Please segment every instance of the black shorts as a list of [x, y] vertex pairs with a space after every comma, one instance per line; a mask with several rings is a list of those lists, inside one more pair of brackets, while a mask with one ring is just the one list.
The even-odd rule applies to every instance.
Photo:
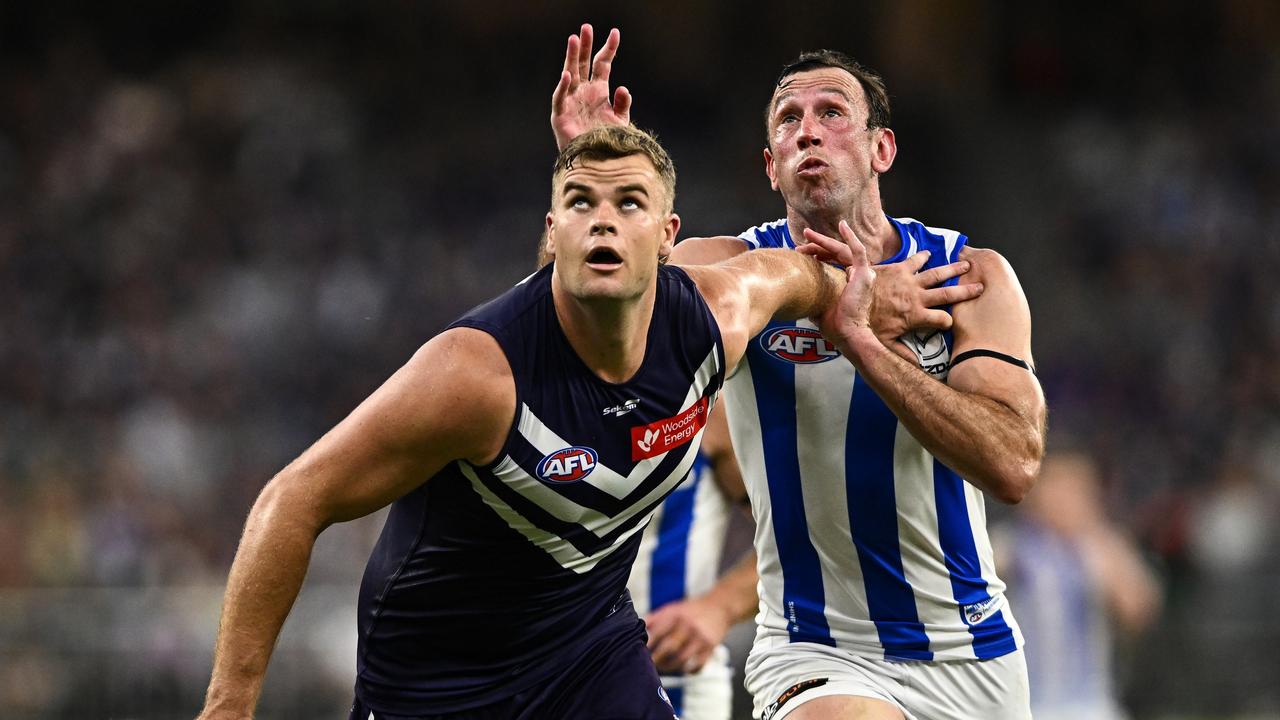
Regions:
[[348, 717], [352, 720], [673, 720], [676, 716], [652, 662], [643, 633], [626, 633], [605, 637], [544, 682], [509, 698], [486, 706], [451, 713], [406, 716], [381, 713], [366, 706], [357, 698]]

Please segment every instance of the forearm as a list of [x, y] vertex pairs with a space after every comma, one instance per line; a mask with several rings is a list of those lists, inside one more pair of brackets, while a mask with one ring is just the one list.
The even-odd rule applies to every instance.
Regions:
[[319, 528], [299, 520], [272, 486], [268, 486], [252, 508], [229, 575], [215, 651], [213, 671], [206, 698], [205, 717], [252, 717], [275, 641], [302, 585]]
[[842, 339], [840, 349], [857, 368], [859, 373], [920, 443], [934, 456], [967, 480], [1002, 502], [1018, 503], [1034, 482], [1044, 450], [1043, 429], [1041, 418], [1025, 417], [1007, 405], [977, 394], [962, 392], [934, 379], [884, 346], [869, 329], [864, 329], [853, 337]]
[[748, 550], [730, 570], [720, 577], [714, 586], [703, 596], [706, 600], [724, 609], [729, 625], [750, 619], [755, 615], [759, 603], [757, 591], [758, 577], [756, 566], [756, 553]]

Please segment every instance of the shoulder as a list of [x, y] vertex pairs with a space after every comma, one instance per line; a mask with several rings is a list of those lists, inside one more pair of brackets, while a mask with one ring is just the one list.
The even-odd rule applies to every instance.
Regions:
[[1031, 316], [1028, 302], [1011, 265], [1001, 254], [993, 250], [978, 248], [965, 248], [959, 258], [971, 262], [971, 269], [960, 279], [965, 282], [980, 282], [984, 288], [982, 295], [973, 300], [954, 305], [951, 310], [954, 320], [955, 352], [976, 348], [995, 350], [1031, 362], [1030, 351]]
[[498, 343], [491, 333], [474, 327], [457, 326], [452, 327], [437, 335], [421, 346], [415, 355], [415, 359], [421, 357], [447, 361], [451, 364], [459, 360], [458, 369], [462, 371], [473, 371], [481, 374], [500, 369], [510, 375], [510, 369]]
[[705, 303], [715, 311], [719, 311], [726, 302], [737, 300], [742, 293], [741, 283], [732, 268], [717, 264], [703, 265], [694, 264], [674, 268], [687, 276]]
[[667, 300], [662, 303], [663, 312], [673, 314], [667, 321], [684, 332], [699, 332], [695, 330], [709, 324], [722, 342], [727, 322], [731, 322], [737, 315], [733, 310], [741, 292], [740, 284], [729, 266], [718, 264], [709, 265], [663, 266], [660, 270], [660, 277], [668, 278], [669, 288], [678, 278], [679, 286], [678, 292], [666, 291]]
[[677, 243], [669, 257], [669, 262], [678, 265], [702, 265], [713, 264], [733, 257], [750, 249], [749, 244], [739, 237], [729, 236], [712, 236], [687, 238]]
[[964, 278], [969, 281], [987, 284], [995, 283], [1015, 287], [1021, 287], [1012, 266], [1006, 258], [998, 252], [992, 249], [975, 247], [966, 245], [959, 253], [958, 259], [970, 262], [971, 268]]
[[500, 448], [515, 413], [516, 389], [511, 366], [496, 338], [488, 332], [470, 327], [453, 327], [436, 336], [419, 348], [402, 370], [401, 389], [409, 398], [418, 398], [421, 408], [438, 417], [423, 418], [423, 422], [435, 422], [442, 418], [449, 418], [450, 434], [458, 440], [461, 457], [470, 460], [489, 460]]

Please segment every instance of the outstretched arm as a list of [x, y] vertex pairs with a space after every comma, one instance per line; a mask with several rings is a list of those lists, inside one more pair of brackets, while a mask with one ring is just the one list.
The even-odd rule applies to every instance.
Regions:
[[503, 437], [514, 415], [514, 384], [504, 357], [492, 337], [471, 329], [455, 329], [430, 340], [413, 358], [346, 418], [265, 485], [250, 513], [228, 578], [211, 679], [201, 719], [252, 717], [274, 643], [303, 582], [316, 536], [330, 524], [364, 516], [404, 495], [455, 458], [485, 463], [500, 450]]
[[[853, 273], [874, 279], [875, 273], [867, 264], [865, 250], [844, 222], [840, 228], [844, 243], [806, 229], [805, 239], [849, 267], [851, 282], [840, 303], [823, 318], [822, 328], [901, 421], [931, 453], [976, 486], [1005, 503], [1019, 503], [1036, 479], [1044, 450], [1046, 404], [1039, 384], [1032, 371], [989, 357], [976, 357], [952, 367], [946, 384], [935, 381], [921, 369], [886, 348], [869, 326], [868, 311], [871, 282], [854, 285]], [[961, 253], [985, 289], [980, 299], [954, 306], [954, 357], [972, 349], [990, 350], [1031, 363], [1029, 310], [1021, 288], [1007, 262], [992, 250], [967, 249]]]
[[718, 324], [725, 351], [727, 369], [731, 371], [740, 360], [750, 339], [772, 319], [794, 319], [819, 315], [837, 300], [844, 282], [844, 273], [834, 268], [792, 250], [767, 249], [748, 252], [714, 265], [694, 265], [683, 267], [698, 286]]
[[599, 125], [626, 125], [630, 123], [631, 95], [625, 87], [619, 87], [610, 95], [609, 80], [612, 63], [620, 43], [620, 32], [615, 28], [610, 31], [603, 46], [592, 61], [593, 30], [591, 24], [583, 24], [579, 34], [568, 36], [564, 66], [552, 98], [551, 124], [560, 151], [577, 136]]

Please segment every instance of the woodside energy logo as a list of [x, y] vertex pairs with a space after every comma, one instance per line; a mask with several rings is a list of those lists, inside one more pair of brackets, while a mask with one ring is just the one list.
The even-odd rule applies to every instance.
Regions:
[[669, 418], [642, 426], [631, 427], [632, 462], [634, 462], [658, 455], [690, 441], [705, 424], [710, 401], [704, 397], [686, 409]]

